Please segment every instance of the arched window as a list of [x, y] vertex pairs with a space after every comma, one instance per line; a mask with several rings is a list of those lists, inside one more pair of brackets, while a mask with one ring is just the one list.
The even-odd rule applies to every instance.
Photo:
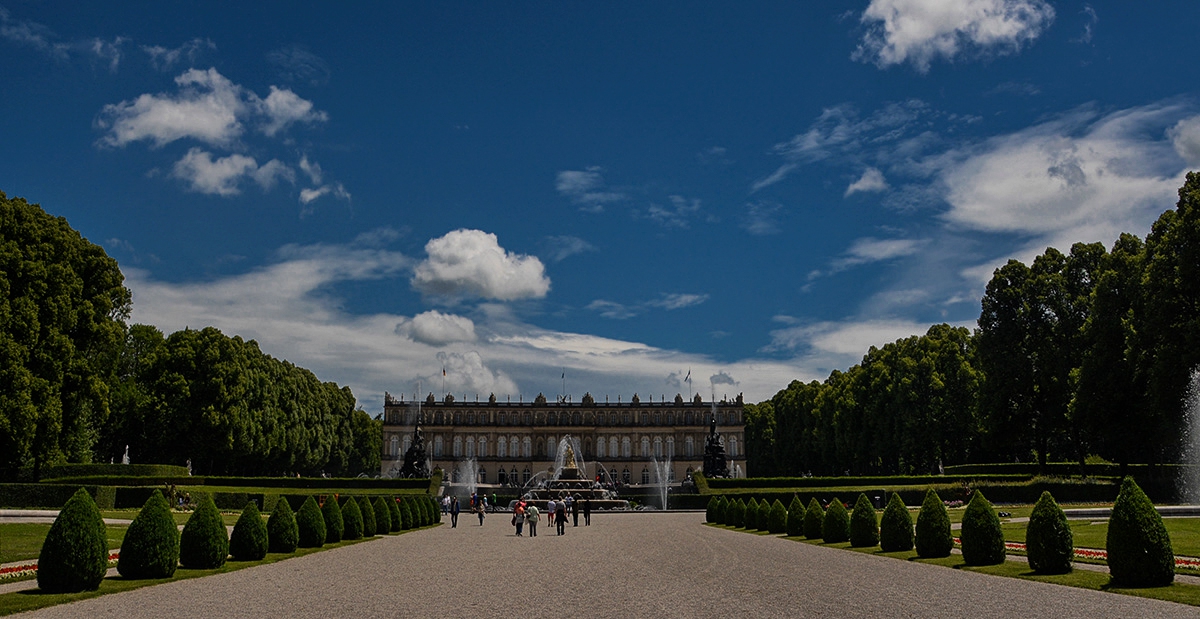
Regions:
[[403, 450], [406, 455], [408, 450], [411, 446], [412, 442], [412, 435], [405, 435], [403, 442]]
[[497, 443], [497, 458], [507, 458], [507, 442], [505, 437], [499, 437]]
[[507, 483], [507, 474], [505, 470], [501, 467], [498, 471], [497, 479], [499, 484], [503, 485]]
[[627, 412], [623, 414], [623, 423], [627, 426], [630, 422], [630, 417], [631, 419], [630, 413]]
[[641, 415], [641, 424], [644, 425], [648, 425], [649, 423], [649, 417], [648, 413], [643, 412]]
[[729, 454], [732, 458], [738, 455], [738, 442], [736, 437], [730, 437], [728, 443], [729, 450]]
[[519, 441], [518, 437], [514, 436], [509, 438], [509, 457], [515, 458], [519, 457]]
[[478, 457], [483, 458], [487, 458], [487, 438], [484, 436], [480, 436], [478, 439], [478, 446], [477, 453]]
[[539, 437], [536, 444], [536, 453], [539, 457], [543, 457], [546, 452], [546, 447], [544, 439]]
[[518, 473], [515, 467], [512, 467], [509, 473], [509, 482], [515, 485], [515, 484], [519, 483], [519, 478]]
[[548, 459], [553, 460], [555, 459], [556, 455], [557, 442], [554, 436], [550, 436], [547, 440], [546, 446], [547, 454]]
[[693, 424], [693, 416], [691, 412], [687, 412], [684, 417], [684, 421], [685, 425], [689, 425]]
[[650, 484], [650, 473], [648, 469], [644, 467], [641, 473], [641, 484]]
[[685, 457], [691, 458], [695, 456], [694, 449], [694, 441], [693, 437], [689, 436], [685, 438]]
[[610, 425], [617, 425], [618, 423], [618, 417], [616, 412], [610, 414]]
[[572, 417], [572, 425], [580, 425], [582, 422], [582, 417], [581, 413], [576, 412]]
[[596, 447], [596, 458], [601, 459], [606, 457], [606, 451], [605, 447], [606, 443], [604, 438], [602, 437], [597, 440]]
[[398, 435], [392, 435], [389, 442], [390, 446], [390, 455], [395, 456], [400, 455], [399, 452], [400, 441]]
[[465, 458], [471, 458], [475, 456], [475, 443], [474, 438], [470, 437], [467, 437], [466, 440]]
[[676, 456], [675, 449], [675, 441], [674, 437], [667, 437], [666, 440], [666, 452], [665, 452], [667, 456], [673, 458]]
[[435, 457], [441, 457], [443, 454], [443, 437], [439, 435], [434, 437], [434, 453]]
[[627, 484], [631, 483], [631, 479], [632, 479], [630, 471], [627, 467], [622, 472], [622, 479], [623, 483]]
[[618, 472], [617, 471], [614, 466], [614, 468], [610, 469], [609, 473], [610, 475], [609, 479], [612, 483], [613, 482], [617, 481], [617, 476]]
[[623, 458], [631, 458], [632, 456], [631, 441], [630, 437], [627, 436], [622, 438], [622, 446], [621, 450]]
[[532, 418], [531, 413], [525, 413], [524, 416], [524, 424], [527, 425], [531, 425], [531, 422]]
[[523, 470], [522, 475], [523, 483], [528, 483], [530, 480], [532, 475], [530, 469], [527, 467]]
[[478, 471], [477, 479], [477, 483], [482, 484], [487, 484], [487, 477], [486, 470], [481, 466]]
[[497, 424], [498, 425], [502, 425], [506, 424], [506, 417], [505, 413], [498, 413]]
[[522, 456], [527, 459], [532, 458], [532, 442], [531, 438], [527, 436], [523, 438], [522, 445]]
[[618, 438], [615, 436], [611, 436], [609, 439], [609, 451], [610, 457], [614, 458], [618, 457]]
[[645, 458], [650, 456], [650, 442], [648, 437], [644, 436], [641, 439], [639, 456]]
[[655, 457], [659, 458], [663, 458], [663, 442], [661, 437], [655, 437], [653, 443], [654, 441], [654, 453]]
[[453, 440], [452, 454], [454, 458], [458, 458], [462, 456], [462, 437], [455, 436]]

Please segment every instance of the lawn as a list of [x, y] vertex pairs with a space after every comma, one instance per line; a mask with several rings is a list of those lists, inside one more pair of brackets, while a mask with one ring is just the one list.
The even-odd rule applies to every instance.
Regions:
[[[1171, 540], [1173, 552], [1177, 555], [1196, 557], [1200, 557], [1200, 518], [1164, 518], [1163, 520]], [[1107, 520], [1069, 520], [1076, 548], [1105, 549], [1108, 526]], [[1025, 536], [1027, 523], [1007, 523], [1002, 525], [1006, 541], [1025, 542]]]
[[[0, 563], [8, 563], [33, 559], [37, 559], [40, 554], [42, 544], [51, 526], [50, 524], [28, 524], [6, 523], [0, 525]], [[108, 544], [110, 549], [119, 548], [128, 526], [107, 525], [106, 529], [108, 534]]]

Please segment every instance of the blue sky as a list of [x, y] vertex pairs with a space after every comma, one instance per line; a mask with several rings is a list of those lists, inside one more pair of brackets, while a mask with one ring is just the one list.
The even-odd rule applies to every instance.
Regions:
[[384, 395], [443, 389], [462, 396], [526, 398], [566, 393], [642, 399], [690, 392], [766, 399], [794, 379], [817, 380], [859, 361], [866, 350], [943, 322], [974, 327], [984, 286], [995, 266], [1079, 241], [1111, 243], [1122, 230], [1144, 235], [1200, 158], [1200, 85], [1193, 44], [1200, 2], [1052, 2], [1041, 0], [862, 0], [818, 3], [342, 3], [72, 4], [10, 1], [0, 4], [0, 139], [0, 188], [60, 215], [119, 261], [134, 295], [133, 319], [169, 331], [213, 325], [353, 389], [367, 411], [379, 412]]

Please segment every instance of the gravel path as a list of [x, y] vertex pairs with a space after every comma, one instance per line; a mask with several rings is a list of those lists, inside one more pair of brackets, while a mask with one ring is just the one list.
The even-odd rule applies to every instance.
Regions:
[[516, 614], [541, 616], [553, 610], [579, 617], [881, 616], [900, 617], [1018, 616], [1023, 617], [1200, 617], [1200, 609], [1157, 601], [971, 573], [703, 526], [700, 513], [597, 514], [591, 527], [569, 527], [561, 538], [543, 524], [537, 538], [515, 537], [504, 514], [491, 515], [483, 527], [464, 513], [458, 528], [438, 527], [221, 575], [166, 584], [37, 611], [29, 617], [82, 617], [159, 618], [170, 609], [197, 617], [487, 617]]

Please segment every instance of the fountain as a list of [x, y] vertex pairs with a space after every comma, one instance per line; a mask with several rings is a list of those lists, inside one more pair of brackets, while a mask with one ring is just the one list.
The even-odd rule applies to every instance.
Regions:
[[1192, 373], [1188, 391], [1184, 400], [1185, 439], [1186, 443], [1184, 447], [1185, 455], [1184, 463], [1189, 466], [1181, 467], [1180, 477], [1181, 499], [1193, 504], [1200, 503], [1200, 369], [1195, 369]]
[[452, 479], [452, 486], [463, 488], [463, 492], [452, 492], [452, 494], [470, 496], [476, 493], [478, 488], [478, 479], [477, 475], [478, 467], [478, 463], [476, 458], [472, 457], [465, 460], [459, 461], [455, 469], [456, 479]]
[[729, 477], [730, 473], [726, 458], [724, 442], [722, 438], [716, 431], [716, 414], [714, 411], [710, 424], [710, 433], [706, 439], [703, 469], [703, 473], [706, 478], [722, 478]]
[[579, 441], [568, 435], [559, 440], [554, 472], [541, 472], [524, 485], [522, 499], [543, 509], [548, 501], [563, 498], [570, 495], [577, 501], [590, 500], [593, 510], [608, 509], [624, 509], [628, 507], [628, 501], [617, 499], [615, 492], [604, 488], [600, 484], [586, 477], [586, 468], [576, 458], [576, 445]]
[[661, 509], [665, 511], [668, 505], [668, 495], [671, 473], [671, 460], [668, 455], [661, 463], [657, 458], [652, 459], [652, 469], [654, 477], [654, 483], [657, 487]]

